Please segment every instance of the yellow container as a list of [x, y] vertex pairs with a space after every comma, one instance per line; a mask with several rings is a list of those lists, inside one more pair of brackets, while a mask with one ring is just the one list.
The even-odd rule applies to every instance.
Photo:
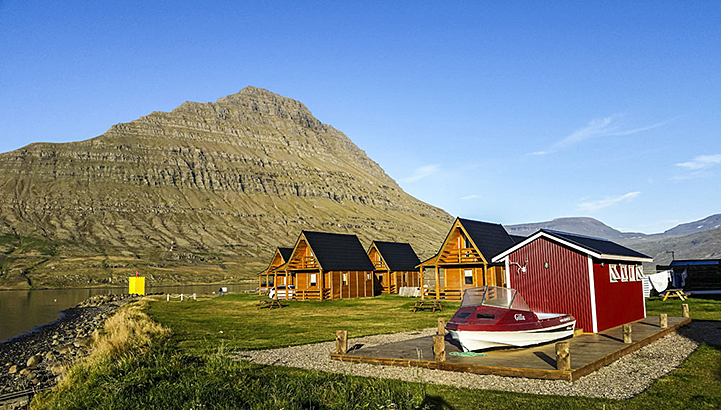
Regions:
[[129, 277], [129, 294], [145, 295], [145, 277]]

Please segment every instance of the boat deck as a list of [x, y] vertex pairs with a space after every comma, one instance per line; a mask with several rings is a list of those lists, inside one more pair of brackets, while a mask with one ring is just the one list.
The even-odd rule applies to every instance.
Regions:
[[482, 374], [573, 381], [594, 371], [674, 331], [678, 328], [690, 322], [690, 318], [676, 317], [668, 317], [668, 327], [662, 330], [657, 316], [632, 323], [632, 343], [628, 344], [623, 343], [623, 326], [610, 329], [597, 334], [584, 334], [566, 339], [570, 344], [571, 369], [566, 371], [556, 370], [555, 342], [526, 348], [497, 349], [483, 352], [488, 356], [464, 357], [449, 354], [462, 351], [459, 345], [447, 335], [445, 341], [447, 359], [443, 362], [434, 361], [432, 336], [421, 337], [404, 341], [369, 347], [352, 348], [347, 354], [332, 354], [331, 359], [347, 362], [369, 363], [389, 366], [416, 367]]

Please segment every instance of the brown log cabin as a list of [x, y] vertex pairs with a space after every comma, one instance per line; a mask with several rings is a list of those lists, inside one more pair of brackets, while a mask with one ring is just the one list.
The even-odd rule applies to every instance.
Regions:
[[421, 262], [409, 243], [404, 243], [377, 241], [373, 241], [368, 250], [368, 255], [372, 262], [375, 268], [374, 275], [375, 279], [374, 282], [375, 294], [397, 294], [400, 287], [420, 287], [420, 278], [418, 266]]
[[295, 289], [279, 293], [275, 292], [276, 297], [306, 300], [319, 300], [370, 297], [374, 296], [373, 281], [373, 265], [356, 235], [302, 231], [295, 245], [287, 262], [276, 270], [284, 272]]
[[287, 277], [285, 271], [277, 269], [286, 263], [289, 259], [294, 248], [278, 247], [274, 253], [269, 266], [264, 271], [259, 274], [259, 294], [268, 293], [276, 284], [283, 285], [292, 285], [290, 277]]
[[460, 300], [465, 289], [473, 287], [489, 285], [505, 286], [505, 278], [504, 265], [500, 263], [491, 263], [491, 258], [514, 245], [515, 241], [506, 231], [502, 225], [460, 218], [456, 218], [451, 228], [437, 254], [419, 264], [422, 286], [421, 299], [435, 299]]

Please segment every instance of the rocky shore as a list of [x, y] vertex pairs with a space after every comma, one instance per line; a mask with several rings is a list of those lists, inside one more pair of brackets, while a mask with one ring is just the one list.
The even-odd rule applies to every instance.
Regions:
[[121, 306], [134, 298], [128, 295], [96, 295], [72, 308], [65, 310], [60, 319], [35, 329], [31, 332], [0, 343], [0, 397], [9, 394], [29, 390], [40, 390], [54, 386], [63, 376], [72, 363], [89, 353], [89, 346], [93, 338], [93, 333], [102, 327], [106, 318], [111, 315]]

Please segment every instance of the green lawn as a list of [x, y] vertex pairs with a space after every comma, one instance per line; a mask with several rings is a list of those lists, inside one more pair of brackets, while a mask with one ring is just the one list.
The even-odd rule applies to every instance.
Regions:
[[661, 313], [666, 313], [670, 316], [682, 316], [682, 304], [688, 304], [692, 320], [717, 320], [721, 321], [721, 295], [702, 295], [694, 297], [693, 295], [685, 301], [681, 301], [677, 298], [670, 298], [665, 301], [660, 297], [656, 297], [648, 298], [646, 303], [647, 317], [657, 316]]
[[[429, 312], [413, 313], [409, 309], [413, 301], [395, 296], [340, 301], [310, 302], [290, 302], [288, 307], [280, 310], [257, 310], [254, 306], [259, 297], [250, 295], [231, 295], [189, 302], [167, 302], [163, 299], [151, 303], [147, 311], [155, 320], [173, 330], [172, 337], [159, 339], [150, 351], [140, 354], [127, 353], [76, 376], [70, 390], [55, 394], [42, 394], [34, 403], [34, 409], [145, 409], [149, 408], [170, 409], [425, 409], [534, 409], [704, 409], [721, 408], [721, 346], [703, 345], [678, 369], [653, 383], [648, 390], [631, 399], [620, 401], [579, 397], [545, 396], [488, 390], [475, 390], [400, 381], [359, 377], [233, 361], [223, 354], [225, 349], [256, 349], [292, 345], [333, 339], [336, 330], [343, 329], [355, 336], [434, 327], [438, 316], [450, 317], [458, 305], [446, 304], [442, 314]], [[692, 319], [721, 320], [721, 298], [709, 297], [689, 299]], [[650, 300], [648, 306], [649, 316], [664, 312], [675, 317], [681, 314], [681, 301]]]
[[337, 300], [319, 302], [307, 301], [282, 301], [286, 307], [279, 309], [257, 309], [255, 305], [261, 296], [246, 295], [232, 295], [181, 302], [174, 300], [159, 299], [151, 303], [147, 313], [155, 320], [172, 329], [179, 346], [189, 351], [198, 352], [214, 351], [222, 345], [229, 349], [265, 349], [333, 340], [337, 330], [347, 330], [351, 337], [416, 330], [437, 326], [437, 317], [444, 317], [448, 320], [459, 307], [459, 303], [445, 302], [443, 312], [426, 311], [414, 313], [410, 309], [415, 299], [403, 298], [393, 295], [386, 295], [373, 298]]

